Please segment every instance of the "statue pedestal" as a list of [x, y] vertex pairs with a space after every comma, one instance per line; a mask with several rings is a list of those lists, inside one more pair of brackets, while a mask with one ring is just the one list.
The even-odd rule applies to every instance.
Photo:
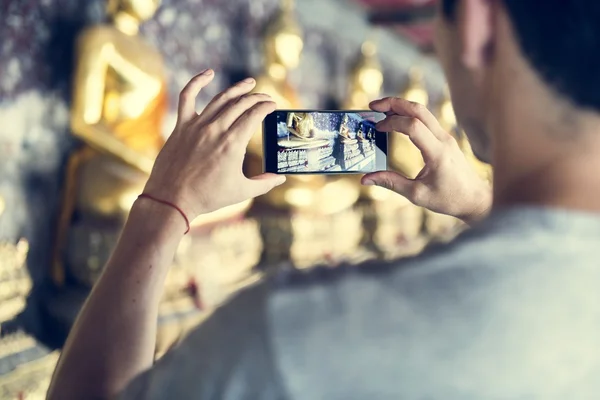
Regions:
[[51, 350], [38, 342], [36, 338], [21, 329], [22, 321], [19, 316], [25, 309], [28, 302], [32, 285], [32, 281], [26, 263], [29, 250], [29, 244], [24, 238], [15, 243], [0, 241], [0, 364], [0, 399], [35, 398], [44, 398], [50, 383], [50, 379], [58, 359], [58, 353]]
[[288, 264], [297, 269], [306, 269], [318, 266], [333, 266], [345, 263], [357, 263], [375, 256], [361, 245], [364, 233], [363, 226], [363, 215], [361, 209], [354, 207], [337, 213], [327, 214], [294, 213], [290, 211], [278, 210], [257, 204], [251, 211], [252, 215], [261, 222], [261, 231], [264, 243], [264, 249], [262, 261], [264, 265], [273, 265]]
[[40, 344], [32, 337], [24, 333], [14, 333], [7, 335], [3, 335], [0, 341], [0, 399], [39, 399], [46, 398], [46, 394], [50, 385], [50, 381], [58, 360], [59, 352], [50, 350]]
[[[249, 213], [250, 218], [197, 226], [182, 240], [167, 278], [159, 312], [156, 358], [160, 357], [232, 295], [244, 287], [260, 280], [265, 274], [286, 275], [286, 271], [331, 270], [338, 267], [350, 268], [363, 262], [378, 259], [395, 259], [415, 255], [423, 249], [429, 239], [424, 233], [424, 210], [393, 194], [388, 198], [362, 200], [356, 206], [334, 213], [291, 212], [256, 203]], [[70, 268], [71, 285], [59, 293], [46, 305], [64, 340], [101, 269], [90, 269], [106, 261], [118, 236], [118, 228], [105, 225], [88, 225], [74, 226], [81, 253], [72, 255], [71, 260], [80, 260], [79, 269]]]
[[[248, 219], [241, 219], [200, 226], [194, 226], [189, 234], [184, 237], [179, 247], [172, 266], [167, 277], [159, 311], [159, 323], [157, 343], [157, 356], [160, 356], [202, 320], [209, 311], [217, 307], [241, 286], [245, 285], [261, 276], [253, 269], [260, 260], [262, 251], [262, 242], [257, 221]], [[67, 272], [67, 286], [57, 291], [46, 305], [48, 313], [54, 324], [57, 334], [56, 343], [64, 341], [93, 285], [100, 275], [118, 238], [120, 228], [118, 224], [93, 224], [88, 221], [84, 224], [80, 222], [73, 225], [73, 237]]]
[[466, 228], [466, 224], [460, 220], [454, 217], [437, 213], [425, 209], [425, 230], [432, 239], [444, 242], [450, 241], [456, 237], [461, 232]]
[[366, 241], [369, 247], [375, 251], [379, 258], [386, 260], [413, 256], [421, 252], [429, 240], [423, 232], [423, 209], [419, 208], [398, 195], [394, 194], [388, 198], [380, 200], [362, 200], [361, 205], [365, 218], [365, 227], [367, 231]]

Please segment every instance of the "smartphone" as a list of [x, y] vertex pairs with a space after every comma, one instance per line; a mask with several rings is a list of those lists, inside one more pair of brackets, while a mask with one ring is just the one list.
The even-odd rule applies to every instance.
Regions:
[[265, 117], [263, 133], [264, 160], [264, 171], [279, 174], [362, 174], [379, 171], [387, 170], [387, 158], [388, 146], [387, 133], [377, 131], [374, 125], [385, 118], [385, 114], [371, 111], [335, 111], [313, 110], [278, 110]]

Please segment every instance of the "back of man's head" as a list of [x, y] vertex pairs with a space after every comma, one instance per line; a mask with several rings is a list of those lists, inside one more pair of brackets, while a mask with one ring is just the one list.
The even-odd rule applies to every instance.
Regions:
[[[505, 7], [514, 29], [523, 54], [534, 69], [545, 82], [578, 106], [593, 109], [600, 112], [600, 0], [496, 0]], [[470, 0], [443, 0], [443, 13], [446, 18], [454, 20], [461, 2]]]
[[[441, 0], [441, 12], [436, 31], [436, 45], [440, 61], [447, 75], [458, 120], [469, 136], [476, 154], [488, 162], [498, 162], [498, 141], [511, 139], [512, 143], [502, 143], [505, 155], [509, 150], [512, 158], [523, 156], [530, 152], [539, 150], [539, 144], [551, 146], [548, 137], [577, 136], [565, 132], [588, 132], [600, 122], [600, 19], [600, 0]], [[518, 139], [523, 148], [520, 155], [513, 139], [524, 131], [529, 134]], [[493, 150], [491, 143], [497, 143]]]

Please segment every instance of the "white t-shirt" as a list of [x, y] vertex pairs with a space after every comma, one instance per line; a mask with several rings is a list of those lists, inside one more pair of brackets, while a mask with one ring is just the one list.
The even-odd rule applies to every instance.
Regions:
[[367, 399], [442, 400], [499, 399], [600, 399], [600, 215], [536, 208], [517, 208], [493, 213], [486, 221], [466, 232], [449, 245], [437, 245], [416, 258], [393, 263], [293, 274], [282, 280], [264, 283], [242, 292], [189, 335], [186, 340], [158, 362], [155, 367], [134, 381], [122, 397], [126, 399], [323, 399], [332, 400]]

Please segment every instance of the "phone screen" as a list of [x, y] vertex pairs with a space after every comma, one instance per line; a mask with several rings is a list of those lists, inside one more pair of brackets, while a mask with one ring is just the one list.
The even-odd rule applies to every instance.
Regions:
[[387, 134], [376, 130], [375, 124], [385, 118], [384, 114], [371, 111], [320, 111], [298, 110], [278, 110], [265, 117], [263, 135], [265, 172], [281, 174], [361, 174], [387, 170]]

